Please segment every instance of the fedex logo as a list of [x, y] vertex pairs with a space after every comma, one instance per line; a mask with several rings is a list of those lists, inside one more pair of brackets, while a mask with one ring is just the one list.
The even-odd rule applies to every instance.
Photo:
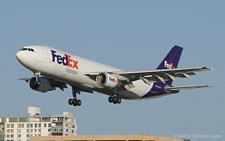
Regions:
[[57, 51], [51, 50], [52, 56], [52, 62], [57, 62], [59, 64], [63, 64], [61, 65], [68, 66], [69, 67], [78, 69], [78, 61], [72, 59], [70, 55], [66, 54], [63, 55], [65, 56], [57, 55], [56, 52]]
[[175, 69], [176, 68], [173, 63], [170, 63], [170, 64], [166, 61], [164, 61], [164, 67], [168, 68], [169, 69]]
[[109, 80], [113, 82], [117, 82], [118, 81], [114, 78], [109, 77]]

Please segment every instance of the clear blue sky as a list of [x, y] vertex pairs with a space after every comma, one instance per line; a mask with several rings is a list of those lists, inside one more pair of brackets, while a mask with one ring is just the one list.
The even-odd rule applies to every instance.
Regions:
[[[58, 115], [65, 111], [72, 112], [77, 119], [79, 135], [106, 135], [110, 134], [117, 135], [149, 134], [172, 137], [179, 134], [190, 135], [222, 135], [222, 137], [215, 139], [211, 137], [206, 138], [196, 137], [189, 138], [193, 140], [210, 141], [225, 141], [225, 95], [224, 91], [225, 87], [225, 5], [225, 1], [220, 0], [214, 1], [204, 0], [206, 1], [182, 1], [178, 0], [166, 1], [102, 1], [0, 1], [0, 44], [1, 48], [0, 55], [0, 69], [1, 75], [0, 88], [0, 116], [9, 116], [27, 115], [27, 107], [34, 105], [40, 107], [42, 111], [42, 115]], [[84, 93], [78, 96], [84, 104], [80, 107], [72, 107], [67, 104], [68, 99], [72, 96], [70, 87], [63, 92], [59, 90], [44, 94], [32, 91], [27, 83], [18, 80], [18, 78], [25, 77], [32, 77], [31, 73], [19, 64], [15, 57], [15, 53], [24, 46], [34, 44], [43, 45], [45, 44], [86, 58], [91, 59], [129, 71], [142, 70], [151, 70], [155, 68], [174, 44], [184, 47], [183, 54], [178, 67], [193, 67], [206, 65], [210, 67], [214, 67], [214, 71], [201, 72], [190, 80], [182, 79], [173, 84], [177, 86], [203, 84], [208, 84], [213, 86], [212, 88], [183, 91], [178, 94], [164, 97], [158, 99], [139, 101], [124, 101], [119, 105], [108, 104], [108, 96], [96, 93], [92, 94]]]

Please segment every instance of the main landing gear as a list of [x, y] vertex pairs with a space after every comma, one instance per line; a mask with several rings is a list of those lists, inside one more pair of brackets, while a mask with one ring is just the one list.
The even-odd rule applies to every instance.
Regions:
[[108, 99], [109, 102], [115, 104], [120, 104], [122, 100], [121, 99], [120, 97], [114, 96], [110, 96]]
[[81, 106], [82, 103], [81, 100], [77, 99], [76, 95], [77, 93], [80, 94], [80, 90], [74, 86], [72, 86], [72, 89], [73, 99], [69, 99], [68, 101], [69, 105], [77, 106]]

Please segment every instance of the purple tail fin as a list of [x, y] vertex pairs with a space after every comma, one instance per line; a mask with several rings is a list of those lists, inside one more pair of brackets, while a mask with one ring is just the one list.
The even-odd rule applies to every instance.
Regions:
[[[166, 56], [162, 61], [158, 67], [156, 68], [159, 69], [172, 69], [177, 68], [183, 48], [175, 45]], [[167, 86], [168, 85], [171, 85], [172, 84], [172, 80], [170, 80], [166, 81]]]

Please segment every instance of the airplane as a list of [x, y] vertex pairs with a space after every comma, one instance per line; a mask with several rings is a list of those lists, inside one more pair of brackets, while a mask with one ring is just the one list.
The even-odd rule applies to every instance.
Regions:
[[214, 70], [206, 66], [189, 68], [177, 68], [183, 48], [176, 45], [173, 47], [155, 70], [139, 71], [126, 71], [103, 64], [61, 51], [57, 49], [48, 46], [30, 45], [31, 46], [26, 46], [16, 53], [16, 58], [23, 66], [31, 71], [35, 75], [31, 78], [24, 78], [18, 79], [27, 81], [31, 89], [43, 93], [54, 90], [58, 88], [63, 91], [69, 84], [72, 88], [72, 95], [73, 97], [68, 100], [69, 105], [79, 106], [83, 103], [76, 96], [82, 92], [92, 93], [97, 92], [108, 95], [108, 102], [115, 104], [120, 104], [123, 99], [130, 100], [147, 99], [151, 99], [177, 93], [181, 90], [185, 90], [199, 88], [211, 87], [207, 85], [179, 86], [173, 86], [172, 82], [177, 80], [177, 78], [189, 78], [197, 74], [195, 73], [201, 71]]

